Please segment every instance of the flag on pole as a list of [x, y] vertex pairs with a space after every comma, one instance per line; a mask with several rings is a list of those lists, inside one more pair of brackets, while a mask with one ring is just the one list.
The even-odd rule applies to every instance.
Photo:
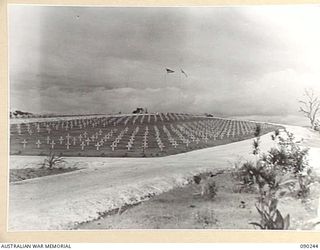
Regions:
[[189, 77], [188, 76], [185, 71], [184, 72], [182, 68], [181, 71], [181, 73], [185, 75], [185, 77]]
[[166, 72], [169, 73], [174, 73], [176, 71], [166, 68]]

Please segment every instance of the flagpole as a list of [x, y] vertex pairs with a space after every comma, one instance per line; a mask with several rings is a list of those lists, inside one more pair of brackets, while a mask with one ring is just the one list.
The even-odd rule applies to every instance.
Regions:
[[180, 95], [179, 93], [180, 102], [181, 104], [182, 94], [182, 79], [181, 75], [182, 73], [180, 68], [179, 80], [180, 84]]
[[167, 75], [170, 73], [172, 73], [176, 72], [170, 69], [166, 68], [165, 82], [165, 83], [167, 87]]
[[167, 87], [167, 73], [165, 73], [165, 87]]

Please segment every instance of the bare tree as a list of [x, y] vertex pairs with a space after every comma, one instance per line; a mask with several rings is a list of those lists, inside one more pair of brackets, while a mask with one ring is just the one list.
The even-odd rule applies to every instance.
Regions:
[[316, 128], [317, 120], [317, 116], [320, 112], [320, 101], [319, 96], [317, 96], [315, 95], [313, 90], [311, 89], [305, 89], [304, 96], [304, 100], [299, 100], [300, 105], [300, 109], [299, 111], [306, 117], [310, 120], [311, 125], [312, 129], [315, 129]]

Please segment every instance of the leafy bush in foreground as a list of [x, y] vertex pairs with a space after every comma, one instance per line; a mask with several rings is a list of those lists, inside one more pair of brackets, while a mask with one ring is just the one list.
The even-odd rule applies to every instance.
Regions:
[[257, 136], [253, 142], [253, 149], [252, 153], [256, 156], [256, 161], [247, 161], [238, 167], [236, 176], [241, 180], [243, 186], [248, 187], [256, 186], [259, 191], [258, 203], [255, 205], [260, 216], [260, 223], [252, 222], [250, 224], [257, 226], [261, 229], [289, 229], [290, 218], [289, 214], [284, 218], [277, 207], [279, 198], [286, 194], [287, 191], [291, 192], [297, 182], [299, 185], [298, 196], [304, 198], [309, 195], [311, 180], [311, 171], [308, 167], [307, 157], [309, 149], [300, 147], [299, 143], [295, 140], [294, 135], [286, 130], [284, 130], [284, 136], [280, 135], [280, 131], [277, 129], [271, 137], [275, 144], [267, 153], [260, 154], [260, 144], [259, 129], [257, 126], [255, 134]]
[[261, 229], [268, 230], [285, 230], [289, 228], [290, 224], [290, 216], [288, 213], [284, 219], [281, 213], [277, 208], [278, 200], [278, 199], [270, 197], [269, 199], [265, 199], [256, 204], [256, 208], [261, 218], [260, 223], [255, 222], [251, 222], [252, 225], [257, 226]]

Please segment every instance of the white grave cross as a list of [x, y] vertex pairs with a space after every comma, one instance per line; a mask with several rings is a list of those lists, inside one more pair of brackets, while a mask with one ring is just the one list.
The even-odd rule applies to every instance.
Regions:
[[129, 152], [132, 147], [132, 144], [129, 142], [126, 146], [128, 150]]
[[66, 137], [68, 142], [69, 142], [69, 141], [71, 137], [69, 134], [69, 132]]
[[50, 144], [52, 149], [54, 149], [54, 148], [55, 143], [53, 139], [52, 142]]
[[59, 140], [61, 145], [62, 145], [62, 143], [64, 140], [62, 136], [61, 135]]
[[24, 150], [25, 149], [27, 142], [25, 139], [21, 142], [23, 145]]
[[81, 150], [84, 150], [85, 144], [85, 142], [83, 140], [80, 145], [81, 146]]
[[41, 143], [39, 139], [38, 139], [36, 143], [38, 149], [39, 148], [40, 148]]
[[89, 146], [90, 140], [88, 137], [86, 140], [85, 140], [88, 146]]
[[113, 152], [116, 147], [117, 149], [117, 144], [113, 143], [112, 143], [110, 147], [112, 148], [112, 150]]

